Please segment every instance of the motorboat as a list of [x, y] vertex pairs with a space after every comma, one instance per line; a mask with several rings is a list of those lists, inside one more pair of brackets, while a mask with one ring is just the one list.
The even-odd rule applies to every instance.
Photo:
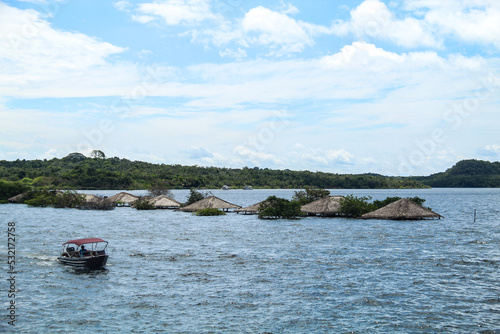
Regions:
[[101, 269], [106, 265], [108, 257], [106, 250], [108, 242], [99, 238], [85, 238], [83, 239], [77, 239], [68, 241], [63, 244], [63, 250], [61, 256], [57, 257], [59, 261], [64, 264], [76, 267], [92, 269]]

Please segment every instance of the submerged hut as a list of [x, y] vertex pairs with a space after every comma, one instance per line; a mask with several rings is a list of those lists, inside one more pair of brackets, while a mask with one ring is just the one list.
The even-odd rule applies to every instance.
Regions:
[[130, 206], [134, 204], [139, 198], [140, 197], [125, 192], [121, 192], [117, 194], [110, 197], [108, 198], [118, 206]]
[[300, 211], [309, 215], [317, 215], [321, 216], [326, 217], [336, 216], [340, 210], [341, 204], [341, 200], [345, 197], [341, 196], [328, 196], [302, 206]]
[[[11, 203], [23, 203], [24, 201], [24, 197], [30, 192], [28, 191], [9, 198], [8, 197], [8, 202]], [[64, 193], [63, 191], [59, 190], [55, 189], [57, 190], [49, 190], [48, 192], [54, 195], [59, 195]]]
[[187, 206], [181, 209], [182, 211], [191, 212], [195, 212], [204, 209], [209, 208], [213, 208], [220, 209], [224, 211], [228, 211], [231, 209], [237, 209], [242, 207], [223, 200], [215, 196], [210, 196]]
[[439, 219], [444, 216], [442, 216], [434, 212], [427, 208], [425, 208], [407, 198], [403, 198], [398, 200], [370, 213], [365, 214], [360, 218], [367, 219], [376, 219], [399, 220], [410, 220], [433, 219]]
[[116, 205], [113, 201], [106, 197], [98, 196], [91, 194], [83, 194], [85, 195], [84, 202], [78, 207], [79, 209], [88, 210], [112, 210], [114, 209]]
[[261, 202], [255, 204], [244, 208], [240, 208], [235, 210], [235, 212], [243, 214], [249, 214], [249, 215], [253, 214], [257, 214], [259, 213], [260, 205], [265, 201], [261, 201]]
[[92, 194], [84, 194], [84, 202], [89, 203], [95, 202], [94, 203], [99, 201], [101, 199], [97, 196]]
[[25, 192], [12, 197], [8, 198], [8, 202], [11, 203], [21, 203], [23, 201], [23, 197], [28, 193], [26, 192]]
[[150, 199], [149, 202], [150, 204], [154, 205], [156, 209], [170, 209], [179, 208], [181, 207], [181, 203], [169, 197], [164, 195], [160, 195]]

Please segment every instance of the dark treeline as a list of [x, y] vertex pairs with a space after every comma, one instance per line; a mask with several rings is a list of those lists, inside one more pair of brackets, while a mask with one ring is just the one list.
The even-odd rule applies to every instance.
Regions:
[[39, 188], [78, 189], [86, 190], [95, 189], [147, 189], [156, 184], [160, 183], [172, 189], [187, 188], [200, 188], [215, 189], [227, 185], [233, 188], [241, 188], [247, 185], [257, 188], [282, 189], [300, 189], [307, 186], [328, 189], [340, 188], [347, 189], [371, 189], [418, 188], [427, 187], [420, 181], [415, 179], [398, 177], [390, 177], [374, 174], [360, 174], [356, 175], [319, 172], [263, 169], [258, 167], [250, 168], [246, 167], [238, 169], [158, 164], [122, 159], [117, 157], [109, 158], [89, 158], [79, 153], [73, 153], [61, 159], [55, 158], [48, 160], [30, 160], [0, 161], [0, 180], [20, 182], [31, 187]]
[[[424, 177], [391, 177], [374, 174], [340, 174], [320, 172], [264, 169], [255, 167], [251, 168], [246, 167], [239, 169], [157, 164], [118, 158], [95, 157], [90, 159], [79, 153], [73, 153], [61, 159], [55, 158], [48, 160], [32, 160], [0, 161], [0, 181], [10, 181], [1, 183], [0, 192], [17, 193], [25, 187], [40, 189], [80, 189], [84, 190], [101, 189], [117, 190], [122, 189], [149, 189], [157, 184], [173, 189], [190, 188], [200, 188], [215, 189], [227, 185], [233, 188], [241, 188], [247, 185], [257, 188], [280, 189], [301, 189], [305, 187], [313, 187], [325, 189], [384, 189], [442, 187], [500, 187], [500, 163], [474, 160], [461, 161], [447, 171]], [[7, 194], [0, 194], [3, 199]]]
[[477, 160], [464, 160], [459, 162], [454, 166], [446, 171], [441, 173], [437, 173], [426, 177], [414, 177], [413, 179], [421, 182], [429, 186], [439, 188], [495, 188], [500, 187], [500, 162], [492, 162]]

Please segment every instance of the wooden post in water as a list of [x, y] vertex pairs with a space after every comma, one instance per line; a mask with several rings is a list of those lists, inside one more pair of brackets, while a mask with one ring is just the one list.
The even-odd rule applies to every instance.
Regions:
[[474, 224], [476, 221], [476, 209], [474, 209]]

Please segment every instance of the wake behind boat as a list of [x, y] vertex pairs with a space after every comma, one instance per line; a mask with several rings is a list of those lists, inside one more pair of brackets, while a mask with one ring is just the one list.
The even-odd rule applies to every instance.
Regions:
[[108, 242], [99, 238], [87, 238], [83, 239], [77, 239], [68, 241], [63, 244], [63, 250], [61, 256], [57, 257], [61, 263], [76, 267], [92, 269], [101, 269], [106, 265], [108, 257], [106, 250]]

